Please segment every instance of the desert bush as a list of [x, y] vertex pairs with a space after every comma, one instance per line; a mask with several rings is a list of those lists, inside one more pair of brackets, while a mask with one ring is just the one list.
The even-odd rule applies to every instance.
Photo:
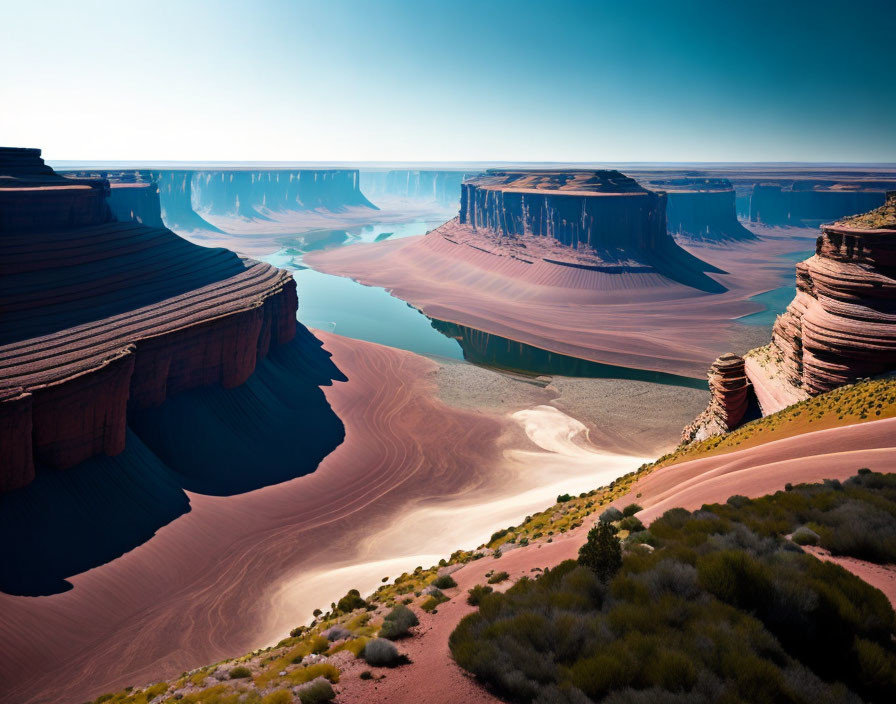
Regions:
[[819, 535], [806, 526], [802, 526], [792, 533], [792, 541], [799, 545], [817, 545], [819, 540]]
[[393, 667], [405, 663], [407, 659], [400, 655], [396, 647], [390, 640], [378, 638], [368, 642], [363, 652], [363, 656], [365, 660], [369, 665], [379, 667]]
[[566, 493], [564, 494], [558, 495], [556, 501], [558, 503], [564, 503], [569, 501], [573, 498], [570, 494]]
[[341, 640], [348, 638], [353, 634], [350, 631], [343, 627], [339, 626], [334, 626], [322, 632], [321, 635], [330, 642]]
[[231, 669], [229, 673], [230, 679], [238, 679], [249, 678], [253, 675], [251, 671], [248, 667], [242, 666], [238, 666]]
[[367, 603], [360, 595], [359, 591], [355, 589], [352, 589], [336, 603], [336, 611], [343, 613], [348, 613], [356, 609], [366, 607]]
[[467, 603], [474, 606], [479, 606], [484, 596], [493, 592], [494, 591], [492, 587], [483, 585], [476, 585], [468, 591]]
[[261, 700], [261, 704], [290, 704], [294, 701], [292, 695], [288, 690], [283, 689], [279, 689], [265, 695]]
[[631, 515], [623, 518], [618, 524], [619, 529], [631, 532], [639, 532], [645, 529], [641, 521], [635, 516]]
[[[604, 565], [617, 542], [612, 526], [602, 522], [590, 534], [579, 563], [567, 561], [533, 579], [524, 578], [505, 592], [477, 596], [479, 611], [464, 618], [449, 638], [451, 653], [457, 662], [509, 701], [542, 704], [584, 704], [590, 700], [621, 704], [708, 704], [719, 701], [824, 704], [889, 701], [896, 686], [896, 614], [884, 595], [834, 563], [818, 561], [784, 537], [809, 523], [824, 542], [839, 528], [843, 529], [842, 544], [881, 556], [887, 551], [887, 516], [896, 516], [896, 476], [871, 473], [844, 482], [794, 486], [789, 492], [707, 506], [692, 514], [678, 508], [655, 520], [649, 532], [655, 549], [630, 551], [605, 578], [592, 565]], [[881, 530], [882, 540], [857, 535], [858, 516]]]
[[408, 634], [410, 628], [420, 624], [416, 615], [411, 609], [404, 605], [397, 605], [387, 614], [381, 627], [379, 633], [380, 638], [385, 638], [391, 640], [395, 640]]
[[439, 589], [447, 589], [457, 587], [456, 581], [449, 575], [441, 575], [434, 580], [431, 584]]
[[440, 604], [449, 600], [449, 598], [440, 591], [436, 589], [430, 595], [421, 605], [422, 609], [428, 612], [435, 610]]
[[497, 584], [507, 580], [509, 576], [508, 572], [504, 571], [500, 571], [492, 574], [488, 579], [488, 584]]
[[622, 513], [619, 509], [611, 506], [601, 513], [599, 517], [600, 523], [612, 523], [620, 520], [624, 517]]
[[633, 516], [637, 513], [644, 509], [636, 503], [632, 503], [623, 508], [622, 511], [623, 517], [628, 517]]
[[[335, 698], [335, 692], [329, 680], [319, 677], [301, 686], [298, 690], [298, 697], [302, 704], [320, 704], [331, 701]], [[287, 702], [293, 701], [288, 698]]]

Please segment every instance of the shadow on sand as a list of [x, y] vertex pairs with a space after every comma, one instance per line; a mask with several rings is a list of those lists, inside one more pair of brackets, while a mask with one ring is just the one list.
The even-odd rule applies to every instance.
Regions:
[[0, 495], [0, 591], [16, 595], [35, 596], [55, 594], [72, 588], [66, 578], [112, 560], [152, 538], [156, 531], [191, 509], [186, 491], [223, 496], [245, 492], [311, 473], [344, 439], [344, 426], [329, 405], [320, 386], [347, 380], [310, 332], [300, 325], [295, 340], [272, 351], [245, 384], [232, 390], [215, 387], [191, 390], [174, 396], [159, 408], [135, 412], [130, 419], [126, 450], [116, 457], [97, 457], [67, 471], [39, 470], [35, 481], [23, 489]]

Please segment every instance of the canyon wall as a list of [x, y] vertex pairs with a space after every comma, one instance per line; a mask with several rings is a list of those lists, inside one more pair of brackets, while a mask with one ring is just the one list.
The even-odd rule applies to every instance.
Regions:
[[264, 220], [266, 211], [306, 211], [321, 210], [331, 212], [341, 212], [350, 207], [376, 208], [362, 193], [359, 186], [359, 171], [351, 169], [309, 169], [287, 170], [255, 170], [195, 171], [192, 182], [192, 202], [195, 210], [215, 215], [234, 216]]
[[775, 323], [772, 338], [772, 356], [778, 358], [783, 375], [789, 383], [813, 395], [827, 391], [857, 379], [890, 371], [896, 368], [896, 190], [887, 194], [885, 204], [876, 210], [823, 226], [817, 242], [815, 255], [796, 265], [797, 296]]
[[116, 454], [124, 449], [128, 411], [160, 405], [168, 396], [190, 388], [207, 385], [236, 386], [245, 382], [269, 350], [295, 336], [297, 301], [295, 282], [289, 273], [225, 250], [197, 247], [164, 228], [116, 221], [107, 203], [108, 183], [105, 179], [66, 179], [45, 168], [39, 150], [0, 150], [0, 325], [0, 490], [10, 490], [31, 482], [36, 466], [65, 469], [97, 454]]
[[796, 264], [796, 295], [784, 313], [775, 320], [770, 344], [750, 351], [742, 358], [730, 354], [717, 359], [710, 372], [711, 405], [683, 432], [683, 443], [726, 432], [744, 421], [746, 409], [754, 398], [764, 416], [802, 400], [864, 378], [896, 372], [896, 191], [887, 193], [884, 205], [865, 214], [848, 217], [821, 228], [814, 256]]
[[649, 182], [651, 187], [664, 190], [667, 195], [666, 217], [668, 230], [673, 236], [689, 241], [700, 241], [713, 242], [756, 239], [755, 235], [744, 227], [738, 220], [735, 205], [736, 193], [730, 182], [724, 179], [690, 178], [658, 180]]
[[806, 222], [830, 221], [846, 216], [864, 212], [883, 204], [887, 185], [893, 184], [867, 182], [857, 183], [837, 183], [803, 180], [790, 183], [757, 183], [753, 188], [750, 204], [750, 220], [768, 225], [778, 225], [799, 226]]
[[446, 208], [458, 208], [461, 192], [461, 185], [464, 179], [475, 174], [460, 171], [440, 170], [364, 170], [360, 171], [360, 187], [365, 196], [375, 203], [388, 198], [418, 200], [437, 204]]

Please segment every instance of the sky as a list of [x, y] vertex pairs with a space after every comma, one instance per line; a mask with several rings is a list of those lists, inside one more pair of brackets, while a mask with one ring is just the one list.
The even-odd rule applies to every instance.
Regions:
[[707, 161], [896, 162], [896, 56], [893, 49], [896, 1], [752, 0], [748, 3], [629, 0], [592, 1], [324, 0], [188, 1], [0, 0], [0, 145], [41, 147], [47, 160], [351, 161], [703, 162]]

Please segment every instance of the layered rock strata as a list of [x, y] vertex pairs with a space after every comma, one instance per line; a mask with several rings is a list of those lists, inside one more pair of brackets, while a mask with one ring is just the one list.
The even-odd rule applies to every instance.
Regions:
[[[35, 464], [66, 469], [96, 454], [116, 454], [124, 448], [128, 409], [154, 406], [181, 390], [215, 383], [230, 387], [243, 383], [269, 349], [295, 336], [297, 300], [295, 282], [288, 273], [222, 249], [208, 249], [191, 244], [167, 229], [114, 220], [107, 202], [108, 182], [100, 178], [73, 182], [46, 169], [37, 150], [0, 150], [0, 302], [0, 491], [26, 485], [34, 475]], [[85, 194], [89, 207], [64, 197], [75, 186]]]
[[746, 240], [756, 239], [755, 235], [743, 226], [737, 218], [735, 204], [735, 191], [730, 182], [724, 179], [688, 177], [684, 178], [651, 181], [650, 186], [666, 191], [667, 197], [666, 217], [668, 230], [673, 236], [689, 241], [711, 242]]
[[708, 372], [709, 387], [712, 397], [709, 405], [694, 422], [683, 430], [682, 443], [702, 440], [710, 436], [723, 434], [738, 426], [746, 415], [750, 400], [750, 382], [746, 375], [744, 358], [732, 353], [726, 353], [715, 360]]
[[817, 242], [815, 255], [796, 265], [797, 294], [793, 301], [775, 323], [772, 338], [772, 355], [778, 358], [783, 374], [789, 383], [814, 395], [859, 379], [896, 369], [896, 191], [888, 193], [884, 206], [865, 214], [848, 218], [823, 227]]

